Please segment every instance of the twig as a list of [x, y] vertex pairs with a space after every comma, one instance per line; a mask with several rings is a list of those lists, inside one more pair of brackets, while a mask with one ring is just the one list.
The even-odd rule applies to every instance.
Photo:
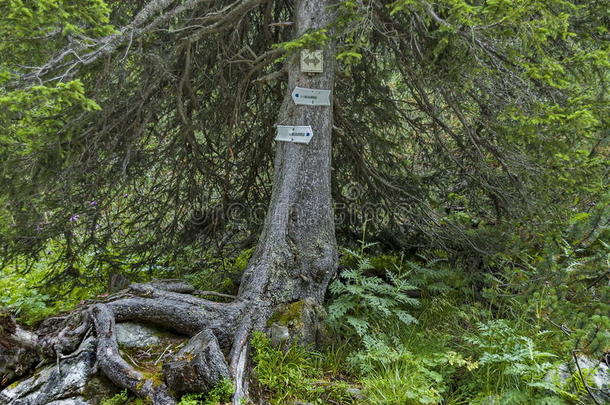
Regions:
[[579, 364], [577, 356], [576, 357], [577, 350], [573, 350], [572, 353], [573, 357], [579, 373], [579, 375], [583, 384], [583, 385], [595, 404], [600, 405], [601, 405], [597, 400], [591, 391], [589, 386], [584, 378], [581, 368]]
[[140, 367], [139, 363], [138, 363], [126, 352], [121, 353], [128, 357], [135, 366]]
[[154, 363], [154, 365], [157, 365], [158, 363], [162, 358], [168, 350], [172, 345], [170, 345], [172, 344], [168, 345], [159, 357]]

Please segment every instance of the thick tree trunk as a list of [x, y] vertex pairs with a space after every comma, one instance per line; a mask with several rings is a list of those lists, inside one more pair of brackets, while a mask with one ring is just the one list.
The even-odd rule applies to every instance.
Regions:
[[[257, 247], [240, 285], [239, 299], [248, 302], [242, 325], [238, 329], [233, 349], [231, 366], [237, 386], [235, 404], [247, 393], [247, 385], [244, 373], [248, 349], [247, 339], [252, 328], [262, 328], [270, 315], [279, 305], [306, 299], [321, 303], [330, 280], [337, 268], [337, 251], [331, 193], [331, 138], [333, 123], [332, 101], [330, 106], [314, 106], [294, 105], [291, 94], [296, 86], [308, 88], [333, 90], [335, 49], [332, 39], [324, 49], [324, 72], [311, 75], [300, 72], [299, 59], [296, 55], [288, 62], [289, 78], [287, 92], [278, 117], [277, 125], [310, 125], [315, 135], [308, 145], [278, 141], [274, 164], [275, 170], [273, 191], [263, 230]], [[295, 13], [296, 38], [309, 31], [328, 27], [334, 17], [329, 6], [334, 2], [327, 0], [297, 0]]]
[[[245, 299], [263, 299], [270, 304], [286, 303], [309, 297], [321, 302], [327, 285], [336, 268], [337, 255], [331, 194], [331, 154], [332, 106], [311, 106], [295, 105], [290, 94], [296, 86], [332, 90], [334, 74], [334, 47], [331, 42], [324, 50], [325, 72], [310, 76], [300, 72], [298, 58], [294, 57], [289, 63], [289, 79], [287, 92], [278, 119], [278, 125], [311, 125], [315, 135], [309, 145], [286, 142], [277, 142], [273, 192], [263, 231], [250, 265], [243, 277], [239, 296]], [[297, 37], [312, 29], [325, 28], [331, 21], [331, 11], [328, 7], [331, 2], [326, 0], [298, 0], [296, 7]]]

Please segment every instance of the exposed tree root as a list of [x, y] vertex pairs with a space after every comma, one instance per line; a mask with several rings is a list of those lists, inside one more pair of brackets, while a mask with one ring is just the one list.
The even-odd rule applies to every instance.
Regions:
[[128, 364], [121, 356], [116, 338], [115, 323], [112, 313], [105, 304], [98, 304], [91, 307], [91, 315], [93, 319], [98, 340], [97, 353], [98, 366], [103, 373], [117, 386], [128, 389], [140, 397], [150, 399], [153, 404], [166, 405], [171, 405], [176, 403], [172, 397], [168, 394], [165, 384], [156, 384]]
[[241, 322], [237, 327], [234, 335], [232, 348], [229, 356], [230, 360], [230, 367], [235, 388], [235, 393], [233, 397], [233, 405], [240, 405], [242, 398], [248, 398], [248, 380], [246, 371], [247, 367], [249, 350], [249, 338], [253, 330], [262, 329], [264, 322], [267, 319], [268, 315], [262, 306], [254, 305], [245, 310]]
[[[198, 382], [193, 390], [201, 390], [203, 386], [210, 388], [224, 375], [233, 377], [237, 388], [236, 401], [247, 396], [246, 372], [249, 336], [253, 329], [263, 326], [268, 312], [258, 305], [248, 305], [240, 299], [226, 303], [213, 302], [190, 295], [197, 292], [192, 286], [175, 280], [161, 281], [133, 285], [101, 302], [90, 303], [63, 318], [56, 318], [42, 326], [37, 335], [16, 326], [3, 336], [3, 341], [32, 350], [38, 350], [45, 359], [42, 363], [56, 360], [58, 363], [76, 353], [81, 342], [94, 331], [97, 338], [97, 361], [99, 369], [118, 387], [127, 389], [140, 397], [148, 399], [155, 405], [172, 405], [176, 403], [169, 393], [166, 385], [147, 377], [122, 358], [116, 338], [115, 322], [136, 321], [151, 323], [176, 332], [200, 339], [205, 338], [207, 353], [196, 353], [200, 357], [198, 365], [188, 371], [199, 373], [192, 380]], [[228, 361], [224, 359], [223, 351], [229, 353]]]

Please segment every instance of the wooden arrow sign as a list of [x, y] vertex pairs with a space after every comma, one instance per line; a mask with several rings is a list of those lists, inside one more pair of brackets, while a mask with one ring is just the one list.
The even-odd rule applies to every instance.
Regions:
[[291, 126], [277, 125], [277, 135], [275, 139], [277, 141], [283, 141], [288, 142], [308, 144], [314, 136], [313, 131], [311, 126]]
[[330, 90], [314, 89], [303, 88], [299, 87], [295, 87], [292, 93], [292, 97], [295, 104], [300, 105], [311, 105], [326, 106], [330, 106]]

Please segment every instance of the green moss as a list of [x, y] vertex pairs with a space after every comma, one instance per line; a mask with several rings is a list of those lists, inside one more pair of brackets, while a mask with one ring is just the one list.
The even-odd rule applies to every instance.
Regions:
[[19, 380], [16, 381], [10, 384], [7, 388], [8, 389], [12, 389], [17, 387], [21, 381]]
[[160, 368], [159, 366], [159, 369], [154, 371], [144, 370], [139, 370], [143, 375], [146, 379], [151, 381], [154, 387], [157, 387], [163, 384], [164, 384], [164, 378]]
[[268, 321], [267, 326], [271, 326], [274, 322], [285, 326], [291, 326], [297, 323], [300, 323], [303, 310], [304, 302], [303, 300], [288, 304], [287, 304], [274, 313]]
[[82, 396], [89, 403], [96, 404], [104, 398], [109, 398], [121, 393], [120, 392], [119, 388], [115, 385], [102, 373], [98, 373], [98, 375], [88, 381], [83, 391]]
[[143, 388], [146, 381], [147, 380], [143, 379], [142, 380], [138, 382], [135, 386], [135, 390], [138, 391], [139, 391]]

